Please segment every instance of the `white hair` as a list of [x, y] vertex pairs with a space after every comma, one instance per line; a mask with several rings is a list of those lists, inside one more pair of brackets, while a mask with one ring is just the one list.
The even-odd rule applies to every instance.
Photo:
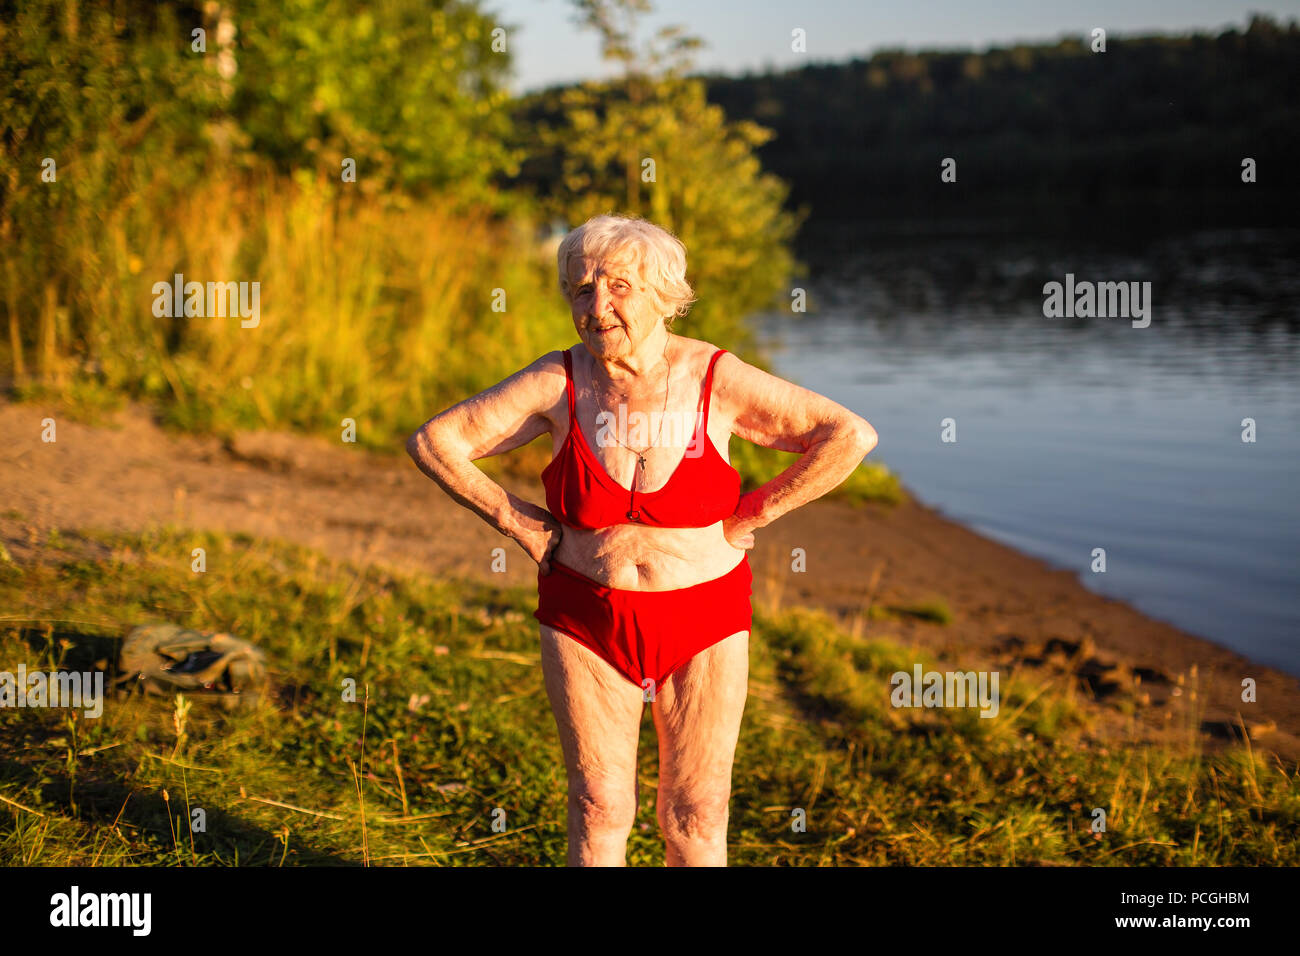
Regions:
[[644, 219], [605, 214], [593, 217], [567, 234], [560, 243], [557, 254], [560, 290], [567, 300], [571, 298], [569, 270], [574, 260], [617, 261], [630, 258], [636, 263], [649, 290], [661, 306], [669, 327], [674, 318], [685, 315], [696, 298], [693, 289], [686, 279], [686, 250], [684, 244], [670, 232]]

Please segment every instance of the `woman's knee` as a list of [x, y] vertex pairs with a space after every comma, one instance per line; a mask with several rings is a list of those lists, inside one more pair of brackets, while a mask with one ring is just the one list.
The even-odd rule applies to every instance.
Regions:
[[578, 785], [569, 787], [569, 809], [587, 832], [629, 832], [635, 821], [637, 806], [634, 789], [600, 781], [584, 781]]
[[676, 843], [701, 841], [710, 842], [725, 837], [728, 820], [730, 791], [715, 791], [665, 795], [658, 801], [657, 816], [665, 839]]

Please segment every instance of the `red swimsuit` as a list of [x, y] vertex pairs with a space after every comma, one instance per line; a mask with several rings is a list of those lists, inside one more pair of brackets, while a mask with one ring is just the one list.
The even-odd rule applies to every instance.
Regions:
[[[733, 634], [751, 629], [752, 615], [750, 601], [752, 575], [746, 553], [733, 570], [723, 576], [688, 587], [663, 591], [609, 588], [552, 559], [550, 575], [538, 574], [539, 606], [534, 616], [542, 623], [564, 633], [596, 652], [635, 685], [655, 692], [670, 674], [700, 651]], [[560, 451], [541, 473], [548, 509], [566, 526], [588, 530], [630, 523], [659, 527], [709, 527], [734, 513], [740, 494], [740, 474], [723, 459], [706, 432], [714, 365], [725, 349], [713, 354], [704, 382], [695, 432], [680, 463], [662, 490], [637, 493], [615, 482], [597, 459], [576, 421], [571, 354], [564, 352], [570, 428]]]

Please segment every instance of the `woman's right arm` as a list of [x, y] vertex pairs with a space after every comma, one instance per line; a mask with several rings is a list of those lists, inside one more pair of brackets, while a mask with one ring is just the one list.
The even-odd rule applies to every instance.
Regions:
[[497, 384], [441, 412], [415, 431], [407, 440], [406, 449], [422, 472], [439, 484], [454, 500], [478, 514], [500, 533], [516, 540], [546, 575], [550, 571], [549, 558], [560, 539], [562, 526], [546, 509], [511, 494], [473, 465], [474, 460], [506, 453], [552, 430], [551, 412], [564, 397], [565, 377], [560, 352], [551, 352]]

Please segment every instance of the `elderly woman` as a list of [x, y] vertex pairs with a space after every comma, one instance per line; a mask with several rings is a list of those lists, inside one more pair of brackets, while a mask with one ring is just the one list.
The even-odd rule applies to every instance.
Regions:
[[[518, 543], [537, 564], [542, 668], [562, 747], [568, 778], [568, 858], [570, 865], [624, 865], [627, 839], [637, 811], [637, 742], [645, 705], [651, 708], [659, 743], [657, 810], [669, 865], [725, 865], [732, 764], [747, 691], [753, 532], [842, 483], [878, 441], [869, 422], [821, 395], [765, 373], [710, 343], [673, 334], [670, 324], [693, 302], [683, 243], [648, 221], [606, 215], [593, 218], [567, 235], [557, 250], [559, 281], [582, 346], [546, 354], [509, 378], [437, 415], [411, 436], [406, 447], [418, 466], [456, 500]], [[553, 459], [543, 472], [546, 508], [509, 494], [471, 463], [524, 445], [546, 432], [551, 436]], [[742, 496], [740, 476], [727, 459], [731, 435], [768, 447], [801, 453], [799, 460], [762, 486]]]

